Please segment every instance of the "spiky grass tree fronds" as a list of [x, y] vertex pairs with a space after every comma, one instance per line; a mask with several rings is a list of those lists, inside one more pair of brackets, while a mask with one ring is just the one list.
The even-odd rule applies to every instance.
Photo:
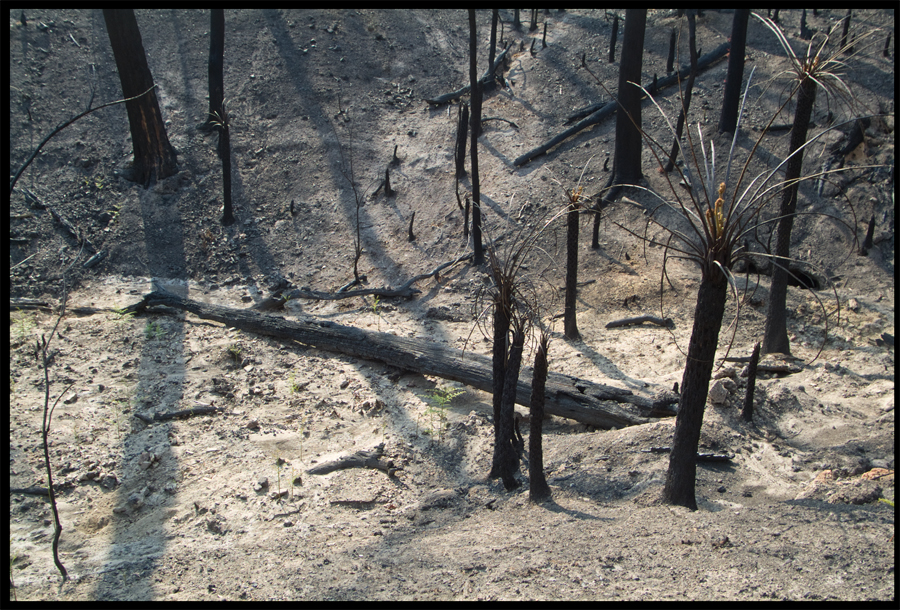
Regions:
[[519, 371], [526, 340], [531, 328], [532, 312], [537, 308], [531, 304], [540, 302], [536, 286], [521, 274], [526, 260], [536, 250], [539, 237], [564, 211], [540, 224], [538, 228], [527, 228], [524, 224], [512, 234], [512, 240], [502, 253], [493, 241], [488, 239], [487, 258], [491, 286], [476, 299], [476, 306], [483, 312], [491, 311], [492, 328], [486, 329], [480, 323], [487, 317], [479, 314], [478, 321], [483, 333], [492, 340], [493, 406], [495, 441], [490, 478], [501, 477], [507, 491], [519, 485], [514, 478], [517, 460], [517, 452], [514, 436], [514, 408]]
[[[648, 216], [643, 235], [615, 223], [644, 242], [664, 247], [660, 293], [662, 298], [667, 261], [672, 257], [697, 263], [701, 275], [692, 330], [681, 387], [681, 400], [663, 496], [667, 502], [695, 509], [696, 454], [708, 390], [724, 313], [729, 286], [737, 293], [737, 286], [731, 270], [738, 261], [760, 257], [768, 258], [775, 267], [787, 270], [790, 259], [786, 256], [748, 251], [744, 244], [758, 229], [779, 222], [786, 215], [780, 210], [772, 212], [773, 201], [789, 187], [795, 187], [802, 181], [823, 178], [839, 170], [783, 178], [781, 172], [801, 155], [803, 150], [832, 128], [807, 141], [803, 139], [783, 162], [751, 179], [750, 167], [761, 140], [778, 115], [774, 115], [747, 156], [736, 180], [732, 181], [731, 168], [743, 111], [743, 102], [724, 173], [724, 181], [718, 177], [715, 146], [712, 141], [707, 143], [698, 125], [695, 137], [687, 130], [687, 142], [680, 153], [685, 162], [678, 169], [682, 184], [687, 185], [687, 192], [682, 191], [668, 174], [662, 174], [669, 188], [670, 198], [638, 185], [628, 185], [651, 194], [661, 202], [643, 212]], [[660, 168], [668, 157], [666, 149], [647, 133], [641, 132]], [[669, 236], [661, 240], [647, 236], [650, 225], [661, 228]], [[676, 133], [670, 121], [653, 98], [645, 91], [667, 123], [670, 134]], [[737, 312], [735, 320], [739, 320], [741, 299], [736, 298]], [[827, 320], [828, 312], [821, 300], [816, 296]], [[781, 108], [799, 93], [798, 86]], [[744, 103], [753, 75], [752, 71], [744, 95]], [[845, 197], [848, 206], [855, 218], [852, 203]], [[787, 212], [793, 217], [799, 214], [794, 209]], [[675, 212], [664, 219], [663, 211]], [[831, 216], [847, 227], [845, 220]], [[855, 237], [855, 227], [849, 231]]]
[[[837, 59], [851, 51], [845, 42], [829, 55], [826, 51], [831, 32], [823, 38], [817, 49], [815, 38], [809, 41], [805, 56], [796, 54], [787, 38], [775, 22], [754, 13], [775, 35], [791, 62], [787, 72], [794, 89], [791, 95], [796, 98], [796, 108], [791, 131], [789, 158], [785, 171], [785, 181], [775, 234], [774, 256], [781, 260], [789, 258], [791, 234], [797, 206], [798, 180], [802, 173], [803, 152], [817, 92], [820, 88], [828, 96], [838, 96], [852, 108], [856, 102], [850, 89], [842, 79], [841, 70], [845, 68], [845, 61]], [[790, 344], [787, 333], [786, 304], [788, 273], [780, 264], [773, 268], [766, 320], [764, 340], [761, 349], [762, 353], [790, 353]], [[860, 40], [871, 36], [875, 32], [870, 32]]]

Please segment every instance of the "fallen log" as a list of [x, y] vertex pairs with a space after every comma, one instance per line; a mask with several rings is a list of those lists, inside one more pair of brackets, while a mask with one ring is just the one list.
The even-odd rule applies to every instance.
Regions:
[[[682, 67], [679, 73], [674, 73], [656, 81], [655, 88], [651, 82], [646, 88], [651, 95], [660, 90], [675, 84], [680, 80], [683, 80], [689, 76], [691, 69], [690, 64]], [[724, 43], [709, 53], [699, 58], [697, 66], [698, 72], [708, 67], [713, 63], [727, 55], [729, 47], [729, 43]], [[564, 124], [568, 124], [587, 116], [606, 106], [608, 102], [599, 102], [576, 110], [565, 119]]]
[[[202, 303], [183, 298], [162, 289], [145, 295], [141, 301], [125, 308], [125, 313], [139, 313], [151, 308], [162, 306], [190, 312], [201, 318], [220, 322], [234, 328], [290, 341], [296, 341], [316, 348], [385, 363], [401, 369], [457, 381], [484, 391], [492, 391], [492, 363], [489, 357], [440, 345], [426, 339], [402, 337], [340, 325], [333, 322], [307, 317], [292, 321], [246, 309], [235, 309]], [[616, 428], [650, 422], [649, 418], [676, 415], [668, 399], [651, 400], [626, 390], [584, 380], [558, 373], [549, 373], [546, 385], [546, 413], [572, 419], [599, 428]], [[516, 403], [526, 407], [530, 406], [531, 385], [532, 371], [524, 366], [516, 390]]]
[[339, 470], [353, 468], [364, 468], [381, 470], [385, 472], [390, 476], [394, 476], [397, 471], [402, 469], [395, 466], [393, 461], [382, 459], [384, 444], [380, 444], [371, 450], [361, 450], [349, 455], [343, 456], [335, 460], [320, 464], [308, 470], [307, 473], [314, 475], [324, 475]]
[[645, 314], [640, 316], [626, 318], [612, 321], [606, 324], [605, 328], [609, 329], [619, 327], [642, 324], [646, 322], [664, 327], [674, 327], [674, 321], [670, 318], [661, 318], [654, 316]]
[[355, 297], [375, 295], [388, 298], [397, 297], [411, 297], [420, 291], [412, 288], [412, 284], [439, 274], [443, 270], [458, 263], [472, 258], [473, 254], [469, 253], [442, 264], [429, 272], [415, 276], [396, 289], [388, 288], [381, 288], [363, 289], [351, 291], [338, 291], [334, 293], [330, 293], [304, 288], [278, 291], [250, 308], [260, 311], [272, 311], [281, 309], [288, 300], [298, 298], [313, 300], [337, 300]]
[[[567, 119], [567, 122], [581, 116], [588, 115], [573, 126], [534, 149], [518, 157], [514, 162], [514, 166], [520, 166], [541, 155], [570, 137], [583, 130], [600, 122], [615, 112], [617, 105], [616, 100], [605, 103], [594, 104], [577, 111]], [[720, 47], [703, 57], [698, 63], [698, 71], [707, 67], [727, 54], [729, 43], [723, 43]], [[685, 78], [690, 71], [689, 66], [680, 72], [658, 80], [655, 87], [651, 84], [645, 87], [651, 94], [676, 82], [678, 77]]]
[[[432, 98], [424, 100], [429, 104], [440, 105], [448, 103], [469, 93], [471, 86], [467, 85], [458, 90]], [[497, 76], [496, 70], [505, 59], [510, 47], [512, 43], [509, 44], [505, 50], [501, 52], [499, 56], [495, 59], [493, 72], [495, 77]], [[481, 78], [478, 82], [483, 87], [492, 81], [492, 71], [488, 70]]]

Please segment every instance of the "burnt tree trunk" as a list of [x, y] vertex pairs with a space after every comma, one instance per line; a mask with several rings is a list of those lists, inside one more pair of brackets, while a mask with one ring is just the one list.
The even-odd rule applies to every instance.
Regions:
[[547, 359], [549, 339], [546, 334], [542, 334], [536, 350], [533, 373], [530, 414], [529, 457], [529, 499], [535, 503], [551, 498], [551, 491], [547, 483], [543, 469], [542, 438], [542, 426], [544, 415], [545, 387], [548, 370], [548, 359]]
[[466, 173], [464, 165], [466, 149], [466, 143], [468, 135], [469, 112], [469, 108], [467, 104], [463, 103], [460, 111], [458, 124], [456, 154], [455, 158], [456, 168], [456, 179], [463, 177]]
[[470, 121], [471, 125], [471, 137], [470, 141], [472, 184], [472, 231], [474, 255], [473, 264], [477, 266], [484, 264], [484, 255], [482, 243], [480, 196], [480, 186], [478, 168], [477, 139], [480, 134], [481, 112], [481, 89], [477, 75], [477, 34], [474, 8], [469, 10], [470, 38], [470, 83], [472, 112]]
[[672, 28], [670, 35], [669, 48], [666, 67], [667, 75], [672, 74], [673, 68], [677, 36], [675, 28]]
[[668, 503], [683, 506], [696, 510], [695, 488], [697, 451], [709, 386], [726, 300], [728, 282], [721, 270], [711, 263], [704, 273], [698, 291], [693, 327], [681, 387], [681, 399], [677, 417], [669, 464], [662, 498]]
[[619, 18], [617, 13], [614, 17], [612, 28], [610, 41], [609, 50], [608, 62], [611, 64], [615, 62], [615, 51], [618, 31], [619, 25]]
[[567, 214], [566, 255], [565, 298], [564, 321], [564, 335], [566, 339], [577, 340], [581, 337], [577, 327], [576, 314], [576, 291], [578, 264], [579, 218], [579, 206], [575, 203], [571, 203]]
[[493, 82], [495, 69], [494, 62], [496, 54], [496, 39], [498, 19], [499, 18], [498, 9], [492, 9], [492, 14], [491, 29], [489, 49], [489, 62], [488, 67], [492, 84]]
[[746, 38], [750, 9], [735, 9], [731, 35], [731, 44], [725, 85], [722, 111], [718, 128], [719, 132], [733, 134], [737, 125], [741, 89], [745, 59]]
[[746, 421], [751, 422], [753, 414], [753, 402], [759, 357], [760, 347], [760, 343], [756, 343], [753, 350], [748, 367], [747, 388], [746, 386], [745, 398], [741, 414], [741, 418]]
[[[143, 311], [148, 307], [167, 307], [190, 312], [201, 318], [220, 322], [234, 328], [303, 344], [320, 349], [384, 363], [401, 369], [457, 381], [487, 392], [493, 391], [493, 369], [491, 359], [485, 356], [436, 344], [432, 340], [402, 337], [344, 326], [315, 318], [304, 318], [292, 321], [246, 309], [234, 309], [197, 302], [163, 291], [148, 293], [140, 302], [126, 308], [126, 313]], [[650, 417], [672, 416], [665, 402], [654, 402], [626, 390], [596, 383], [570, 376], [551, 372], [547, 378], [545, 412], [601, 428], [622, 427], [650, 422]], [[529, 408], [532, 389], [530, 383], [520, 380], [516, 388], [516, 403]], [[526, 369], [523, 373], [529, 380], [532, 372]]]
[[493, 319], [492, 364], [492, 398], [494, 437], [495, 438], [491, 470], [488, 478], [495, 478], [501, 475], [501, 455], [500, 448], [502, 443], [500, 434], [501, 410], [506, 369], [506, 362], [508, 351], [507, 340], [510, 324], [508, 299], [504, 299], [503, 287], [499, 286], [501, 293], [495, 297]]
[[221, 120], [220, 124], [218, 128], [219, 132], [218, 154], [222, 162], [223, 174], [223, 202], [224, 200], [222, 223], [226, 225], [234, 224], [235, 220], [233, 213], [231, 179], [231, 158], [230, 135], [230, 121], [223, 104], [220, 116]]
[[640, 130], [641, 122], [641, 98], [643, 93], [637, 84], [641, 83], [641, 70], [647, 9], [626, 9], [622, 57], [620, 64], [618, 87], [618, 110], [616, 120], [615, 165], [615, 184], [635, 184], [642, 178], [641, 163], [642, 138]]
[[[134, 152], [133, 175], [134, 181], [146, 187], [152, 182], [174, 175], [177, 170], [177, 153], [168, 140], [155, 91], [126, 103]], [[153, 78], [148, 65], [139, 29], [132, 9], [103, 9], [104, 18], [125, 98], [137, 96], [154, 86]]]
[[675, 135], [668, 161], [665, 167], [665, 172], [671, 172], [677, 159], [679, 148], [679, 144], [690, 105], [694, 83], [698, 71], [697, 62], [696, 37], [696, 18], [695, 20], [696, 9], [687, 9], [687, 16], [689, 27], [689, 50], [691, 70], [687, 83], [683, 99], [682, 111], [679, 115], [677, 122]]
[[199, 128], [204, 131], [213, 131], [216, 112], [221, 114], [224, 100], [224, 80], [223, 76], [224, 60], [224, 28], [225, 22], [224, 9], [211, 9], [210, 22], [210, 45], [208, 67], [209, 108], [206, 120]]
[[806, 143], [808, 129], [816, 95], [817, 82], [811, 78], [805, 78], [799, 85], [797, 95], [797, 106], [791, 133], [790, 152], [791, 156], [787, 162], [784, 181], [788, 186], [784, 187], [779, 214], [780, 218], [776, 227], [775, 246], [772, 275], [762, 350], [762, 354], [777, 353], [790, 354], [790, 346], [786, 325], [786, 300], [788, 273], [786, 260], [789, 256], [792, 226], [797, 205], [798, 180], [802, 171], [803, 151], [801, 147]]
[[514, 476], [517, 468], [517, 453], [514, 442], [514, 405], [516, 401], [516, 393], [524, 346], [525, 333], [523, 322], [518, 321], [513, 328], [513, 334], [506, 366], [500, 412], [498, 466], [499, 474], [507, 491], [514, 489], [519, 485]]

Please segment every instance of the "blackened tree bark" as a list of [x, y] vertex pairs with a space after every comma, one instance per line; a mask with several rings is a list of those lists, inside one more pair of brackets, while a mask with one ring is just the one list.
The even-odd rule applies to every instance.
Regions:
[[503, 396], [501, 404], [499, 434], [500, 439], [499, 456], [499, 474], [507, 491], [517, 488], [519, 484], [514, 477], [518, 458], [514, 442], [514, 410], [515, 398], [524, 346], [525, 333], [523, 320], [517, 320], [512, 323], [513, 328], [512, 339], [508, 356], [503, 387]]
[[616, 115], [616, 137], [612, 176], [604, 189], [604, 196], [596, 203], [591, 247], [595, 249], [599, 248], [600, 210], [614, 199], [620, 191], [619, 185], [635, 184], [642, 179], [641, 162], [642, 139], [641, 130], [641, 102], [642, 90], [640, 89], [643, 46], [647, 9], [626, 9], [622, 55], [619, 72], [618, 93], [618, 105]]
[[530, 501], [538, 502], [551, 498], [551, 491], [547, 483], [543, 469], [542, 440], [542, 424], [544, 416], [545, 386], [548, 370], [548, 355], [549, 338], [547, 334], [542, 333], [536, 350], [533, 372], [532, 390], [530, 412], [529, 459], [529, 477], [530, 481], [529, 494]]
[[642, 137], [640, 132], [641, 122], [641, 69], [647, 9], [627, 9], [623, 37], [623, 48], [619, 71], [618, 94], [619, 104], [616, 121], [615, 166], [616, 173], [615, 184], [636, 184], [642, 177], [641, 162]]
[[494, 299], [492, 357], [492, 395], [494, 438], [495, 438], [491, 470], [488, 478], [495, 478], [501, 475], [501, 453], [500, 448], [503, 442], [500, 435], [501, 409], [504, 387], [508, 347], [507, 343], [510, 324], [510, 300], [503, 282], [499, 282], [498, 293]]
[[673, 70], [673, 66], [675, 53], [676, 41], [676, 31], [673, 27], [670, 34], [669, 48], [666, 67], [667, 71], [667, 75], [671, 74]]
[[759, 357], [760, 347], [760, 343], [756, 343], [754, 347], [748, 367], [747, 385], [745, 393], [745, 399], [741, 414], [742, 419], [749, 422], [752, 421], [753, 411], [753, 402]]
[[219, 133], [218, 150], [218, 154], [222, 162], [223, 174], [223, 194], [224, 202], [222, 222], [225, 225], [232, 225], [235, 221], [233, 214], [231, 178], [231, 158], [230, 135], [230, 121], [223, 103], [220, 113], [218, 116], [220, 120], [217, 126]]
[[458, 124], [456, 154], [455, 158], [456, 168], [456, 178], [458, 179], [466, 174], [464, 165], [466, 149], [466, 142], [468, 135], [467, 133], [469, 125], [469, 108], [467, 104], [463, 103], [461, 107]]
[[498, 9], [492, 9], [492, 14], [491, 29], [489, 51], [489, 59], [488, 68], [490, 72], [491, 80], [494, 76], [494, 63], [496, 52], [496, 40], [498, 19], [499, 19]]
[[469, 9], [470, 41], [470, 70], [471, 104], [472, 108], [471, 117], [471, 140], [470, 144], [473, 199], [472, 200], [472, 232], [474, 252], [473, 264], [477, 266], [484, 264], [484, 255], [482, 243], [480, 196], [480, 186], [478, 168], [477, 139], [480, 134], [481, 112], [481, 90], [477, 74], [477, 33], [474, 9]]
[[791, 132], [790, 151], [791, 156], [787, 162], [784, 179], [787, 186], [783, 189], [778, 223], [776, 227], [774, 260], [762, 349], [762, 354], [777, 353], [790, 354], [790, 343], [788, 339], [786, 324], [786, 300], [788, 275], [786, 259], [789, 257], [792, 226], [797, 204], [798, 182], [802, 171], [803, 151], [801, 147], [805, 144], [812, 111], [815, 101], [817, 86], [815, 79], [806, 76], [799, 84], [797, 95], [797, 106]]
[[618, 31], [619, 25], [619, 19], [618, 14], [615, 14], [613, 23], [610, 40], [608, 61], [611, 65], [615, 60], [615, 51]]
[[749, 9], [735, 9], [731, 35], [731, 44], [725, 85], [723, 105], [719, 126], [719, 132], [733, 134], [737, 124], [740, 96], [745, 58], [746, 37], [750, 11]]
[[691, 70], [687, 83], [683, 99], [683, 105], [682, 110], [677, 121], [675, 136], [669, 158], [665, 167], [665, 172], [671, 172], [677, 159], [680, 141], [692, 97], [692, 91], [697, 72], [698, 72], [696, 42], [696, 9], [687, 9], [687, 16], [689, 27], [689, 50]]
[[579, 222], [579, 215], [578, 194], [574, 194], [567, 215], [567, 222], [566, 245], [567, 250], [566, 263], [565, 292], [564, 327], [564, 335], [566, 339], [575, 340], [580, 338], [576, 320], [576, 293], [578, 258]]
[[696, 510], [697, 506], [695, 497], [696, 457], [703, 417], [721, 324], [724, 314], [728, 283], [725, 276], [716, 265], [709, 263], [704, 270], [698, 292], [694, 321], [681, 388], [681, 398], [663, 495], [666, 502]]
[[211, 9], [210, 22], [210, 45], [208, 67], [209, 108], [206, 121], [199, 128], [204, 131], [210, 131], [216, 128], [213, 123], [217, 120], [213, 118], [215, 113], [221, 113], [224, 100], [224, 80], [223, 76], [224, 58], [224, 9]]
[[[162, 179], [175, 174], [177, 170], [177, 153], [168, 140], [155, 91], [126, 103], [134, 153], [133, 176], [135, 181], [146, 188], [154, 180]], [[125, 98], [136, 97], [154, 86], [153, 78], [148, 65], [137, 23], [132, 9], [102, 9]]]

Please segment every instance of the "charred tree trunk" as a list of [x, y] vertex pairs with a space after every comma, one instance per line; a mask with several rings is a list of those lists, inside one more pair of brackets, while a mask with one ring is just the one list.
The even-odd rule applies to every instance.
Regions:
[[[133, 180], [146, 188], [153, 181], [174, 175], [177, 170], [177, 153], [168, 140], [155, 91], [126, 103], [134, 152]], [[135, 97], [153, 87], [153, 78], [148, 65], [139, 29], [132, 9], [103, 9], [104, 18], [125, 98]]]
[[533, 372], [532, 393], [530, 412], [529, 459], [529, 499], [533, 502], [543, 501], [551, 497], [551, 491], [547, 483], [543, 469], [542, 438], [542, 426], [544, 415], [545, 387], [548, 370], [548, 359], [547, 359], [549, 339], [546, 334], [542, 334], [536, 350]]
[[489, 62], [488, 67], [490, 75], [491, 81], [493, 83], [495, 67], [494, 66], [494, 61], [496, 54], [496, 41], [498, 18], [498, 9], [492, 9], [492, 14], [491, 29], [489, 49]]
[[507, 341], [510, 323], [508, 303], [501, 292], [494, 301], [492, 356], [492, 397], [494, 436], [495, 440], [492, 461], [492, 466], [489, 477], [495, 478], [501, 475], [502, 470], [500, 449], [502, 444], [500, 432], [501, 428], [501, 413], [508, 348]]
[[471, 117], [471, 136], [470, 147], [471, 153], [472, 193], [472, 230], [474, 253], [473, 265], [478, 266], [484, 264], [484, 255], [482, 243], [480, 196], [480, 186], [478, 168], [477, 139], [480, 134], [481, 112], [481, 89], [477, 75], [477, 35], [474, 9], [469, 9], [470, 39], [470, 79], [472, 112]]
[[745, 59], [746, 38], [750, 9], [735, 9], [731, 35], [731, 44], [724, 93], [723, 106], [719, 126], [719, 132], [733, 134], [737, 124], [741, 89]]
[[677, 37], [675, 27], [671, 31], [670, 36], [668, 56], [666, 65], [667, 75], [671, 74], [673, 70], [676, 42]]
[[754, 347], [748, 367], [748, 371], [747, 384], [744, 403], [741, 414], [741, 418], [746, 421], [751, 422], [753, 413], [753, 402], [759, 357], [760, 347], [760, 343], [756, 343]]
[[206, 120], [199, 128], [204, 131], [210, 131], [214, 129], [215, 114], [221, 112], [224, 100], [224, 80], [223, 76], [224, 58], [224, 9], [211, 9], [210, 22], [210, 45], [208, 67], [209, 108]]
[[663, 494], [664, 500], [668, 503], [687, 507], [696, 511], [695, 487], [697, 451], [713, 365], [725, 307], [728, 283], [723, 273], [715, 266], [710, 264], [699, 286], [692, 333], [681, 388], [681, 400], [676, 422], [671, 454]]
[[456, 154], [455, 158], [456, 168], [456, 179], [463, 177], [466, 173], [464, 165], [466, 149], [466, 143], [468, 135], [469, 112], [469, 108], [467, 104], [463, 103], [460, 111], [458, 124]]
[[230, 135], [230, 120], [223, 104], [221, 109], [219, 131], [218, 153], [222, 162], [223, 174], [223, 195], [224, 201], [222, 223], [226, 225], [234, 224], [235, 220], [233, 213], [231, 179], [231, 158]]
[[610, 41], [608, 62], [611, 64], [615, 62], [615, 51], [618, 31], [619, 25], [619, 18], [617, 14], [614, 17], [612, 28]]
[[805, 78], [799, 85], [797, 95], [797, 106], [791, 133], [790, 152], [791, 156], [787, 163], [784, 180], [787, 185], [784, 189], [779, 214], [780, 218], [776, 227], [775, 243], [772, 276], [762, 349], [762, 354], [777, 353], [790, 354], [790, 347], [786, 325], [786, 301], [788, 274], [787, 270], [792, 226], [797, 204], [798, 183], [795, 181], [801, 176], [803, 156], [802, 146], [806, 143], [808, 129], [816, 95], [817, 82], [811, 78]]
[[500, 413], [499, 440], [499, 474], [507, 491], [514, 489], [519, 485], [514, 476], [517, 469], [517, 454], [514, 442], [514, 408], [516, 391], [523, 353], [525, 336], [524, 323], [520, 321], [515, 324], [506, 367]]
[[640, 130], [641, 122], [641, 98], [643, 93], [639, 87], [633, 83], [641, 83], [641, 70], [647, 9], [626, 9], [622, 58], [620, 64], [618, 88], [618, 100], [619, 104], [616, 121], [615, 166], [615, 184], [635, 184], [642, 178], [641, 163], [642, 138]]
[[576, 316], [576, 291], [578, 264], [579, 218], [579, 208], [577, 203], [571, 203], [567, 216], [566, 249], [567, 247], [566, 266], [565, 288], [564, 337], [569, 340], [577, 340], [581, 338], [577, 327]]
[[695, 20], [696, 9], [687, 9], [687, 16], [689, 27], [689, 49], [691, 69], [683, 99], [683, 106], [677, 122], [675, 135], [670, 155], [667, 163], [665, 167], [665, 172], [671, 172], [677, 159], [679, 148], [679, 144], [690, 105], [694, 83], [698, 71], [697, 64], [696, 35], [696, 18]]

